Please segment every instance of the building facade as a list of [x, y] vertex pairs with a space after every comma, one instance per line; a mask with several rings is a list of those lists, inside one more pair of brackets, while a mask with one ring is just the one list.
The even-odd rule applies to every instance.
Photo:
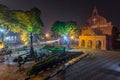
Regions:
[[97, 10], [95, 7], [92, 13], [92, 15], [87, 21], [86, 26], [83, 27], [81, 31], [82, 31], [81, 34], [81, 36], [79, 36], [79, 47], [82, 48], [95, 49], [99, 49], [103, 50], [112, 49], [114, 48], [117, 35], [118, 31], [116, 27], [113, 26], [111, 22], [109, 22], [103, 17], [99, 15]]

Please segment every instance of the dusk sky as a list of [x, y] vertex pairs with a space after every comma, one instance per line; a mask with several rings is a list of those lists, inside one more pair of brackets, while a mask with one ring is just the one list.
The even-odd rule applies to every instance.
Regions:
[[36, 7], [40, 9], [42, 13], [41, 18], [44, 24], [44, 32], [46, 32], [50, 31], [50, 29], [53, 23], [58, 20], [61, 21], [76, 21], [78, 25], [79, 26], [87, 21], [88, 18], [92, 15], [92, 11], [95, 5], [97, 7], [98, 11], [99, 14], [107, 19], [107, 20], [112, 22], [113, 24], [114, 25], [118, 27], [120, 31], [120, 4], [119, 0], [0, 0], [0, 4], [6, 5], [7, 6], [11, 9], [28, 10], [34, 7]]

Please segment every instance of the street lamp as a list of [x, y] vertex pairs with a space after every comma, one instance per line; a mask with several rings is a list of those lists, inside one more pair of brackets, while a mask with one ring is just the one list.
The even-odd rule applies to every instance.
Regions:
[[30, 34], [30, 57], [35, 58], [34, 48], [33, 47], [33, 35], [31, 31]]
[[2, 32], [5, 30], [1, 29], [0, 30]]
[[0, 29], [2, 39], [2, 43], [4, 40], [4, 30], [2, 29]]
[[69, 40], [67, 36], [65, 35], [63, 36], [66, 46], [67, 51], [69, 48]]
[[71, 36], [71, 40], [75, 39], [74, 38], [74, 36]]
[[45, 35], [46, 38], [49, 38], [50, 36], [47, 32]]
[[36, 58], [36, 55], [34, 51], [33, 44], [33, 35], [32, 31], [33, 33], [33, 28], [31, 27], [29, 27], [28, 30], [30, 33], [30, 37], [29, 35], [30, 41], [30, 57], [32, 58]]

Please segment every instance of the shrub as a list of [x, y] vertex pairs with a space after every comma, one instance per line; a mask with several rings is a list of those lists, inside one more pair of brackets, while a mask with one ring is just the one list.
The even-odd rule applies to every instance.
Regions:
[[27, 73], [28, 76], [30, 76], [40, 72], [42, 69], [40, 69], [41, 67], [42, 66], [46, 63], [48, 63], [53, 60], [57, 58], [58, 58], [59, 55], [58, 54], [54, 54], [40, 61], [33, 65], [29, 71]]

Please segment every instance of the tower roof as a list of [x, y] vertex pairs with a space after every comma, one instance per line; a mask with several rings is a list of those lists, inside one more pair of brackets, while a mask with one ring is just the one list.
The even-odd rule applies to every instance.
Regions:
[[89, 26], [96, 25], [103, 25], [107, 23], [107, 21], [104, 17], [99, 15], [98, 12], [97, 8], [95, 6], [92, 13], [92, 16], [87, 20], [89, 21], [87, 21]]
[[96, 7], [97, 6], [95, 6], [92, 13], [92, 16], [94, 16], [98, 15], [98, 11]]

